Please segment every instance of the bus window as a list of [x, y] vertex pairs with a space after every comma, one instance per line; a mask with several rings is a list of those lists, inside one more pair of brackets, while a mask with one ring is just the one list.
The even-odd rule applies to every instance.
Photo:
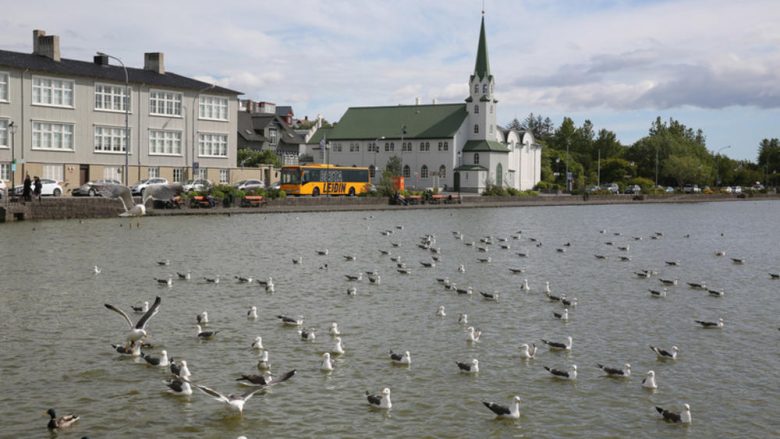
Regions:
[[288, 169], [283, 168], [282, 171], [282, 177], [281, 175], [282, 184], [300, 184], [300, 170], [296, 168], [291, 168], [293, 169], [287, 168]]

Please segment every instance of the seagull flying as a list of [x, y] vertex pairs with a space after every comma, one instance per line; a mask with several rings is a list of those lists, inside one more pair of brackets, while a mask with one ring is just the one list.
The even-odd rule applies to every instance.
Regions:
[[143, 316], [134, 324], [132, 322], [127, 314], [123, 311], [109, 304], [105, 304], [105, 307], [121, 315], [127, 322], [130, 328], [130, 332], [127, 337], [127, 341], [135, 341], [139, 340], [147, 335], [146, 327], [149, 321], [157, 312], [161, 303], [161, 298], [157, 295], [155, 302]]

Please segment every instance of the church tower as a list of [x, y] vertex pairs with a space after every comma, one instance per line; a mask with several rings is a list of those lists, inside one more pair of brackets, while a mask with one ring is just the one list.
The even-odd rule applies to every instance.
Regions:
[[469, 83], [470, 95], [466, 99], [469, 125], [468, 132], [468, 140], [496, 140], [496, 105], [498, 101], [494, 97], [494, 79], [490, 72], [486, 38], [484, 16], [483, 12], [476, 60], [474, 72], [470, 77]]

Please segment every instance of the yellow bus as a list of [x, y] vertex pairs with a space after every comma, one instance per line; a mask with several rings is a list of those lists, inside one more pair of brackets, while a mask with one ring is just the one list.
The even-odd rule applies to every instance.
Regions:
[[283, 166], [281, 170], [281, 184], [280, 189], [285, 191], [289, 195], [309, 195], [313, 196], [326, 195], [346, 195], [353, 196], [370, 191], [369, 168], [361, 167], [349, 167], [320, 164], [308, 164], [293, 166]]

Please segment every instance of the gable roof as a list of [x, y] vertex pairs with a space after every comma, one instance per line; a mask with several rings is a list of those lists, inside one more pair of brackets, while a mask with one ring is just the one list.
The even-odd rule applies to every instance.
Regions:
[[503, 144], [496, 141], [482, 140], [470, 140], [472, 141], [467, 141], [463, 148], [463, 152], [481, 152], [485, 151], [490, 152], [510, 152], [506, 145]]
[[[122, 83], [126, 82], [124, 70], [121, 66], [109, 65], [99, 65], [95, 63], [62, 58], [59, 62], [40, 55], [0, 50], [0, 66], [9, 67], [64, 76], [73, 76], [93, 78]], [[153, 86], [202, 91], [212, 84], [193, 79], [170, 72], [160, 74], [149, 70], [127, 67], [128, 79], [130, 83], [141, 83]], [[209, 93], [240, 95], [244, 93], [217, 86], [215, 86], [207, 92]]]
[[320, 141], [324, 138], [328, 139], [331, 138], [331, 134], [332, 128], [319, 128], [309, 140], [306, 144], [312, 144], [316, 145], [320, 143]]
[[372, 140], [383, 137], [390, 139], [400, 139], [405, 126], [404, 138], [428, 139], [453, 137], [468, 116], [465, 104], [437, 104], [429, 105], [363, 107], [350, 107], [329, 134], [328, 138], [336, 140]]

